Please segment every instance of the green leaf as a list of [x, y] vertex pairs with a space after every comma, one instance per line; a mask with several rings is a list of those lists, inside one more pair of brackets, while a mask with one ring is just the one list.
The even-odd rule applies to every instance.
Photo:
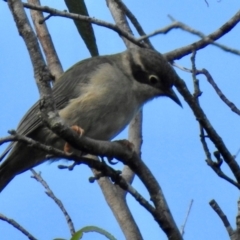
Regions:
[[103, 235], [110, 240], [118, 240], [108, 232], [101, 228], [94, 226], [86, 226], [88, 227], [84, 227], [75, 233], [70, 240], [78, 240], [82, 238], [84, 232], [85, 233], [92, 232], [96, 232]]
[[78, 231], [74, 234], [70, 240], [78, 240], [82, 238], [83, 234], [84, 233], [80, 230]]
[[[92, 24], [88, 22], [78, 20], [74, 20], [74, 22], [78, 30], [78, 31], [86, 45], [89, 51], [92, 56], [97, 56], [99, 55], [95, 37], [94, 32], [92, 26]], [[65, 0], [66, 5], [68, 8], [69, 12], [83, 15], [88, 16], [89, 16], [84, 0]]]

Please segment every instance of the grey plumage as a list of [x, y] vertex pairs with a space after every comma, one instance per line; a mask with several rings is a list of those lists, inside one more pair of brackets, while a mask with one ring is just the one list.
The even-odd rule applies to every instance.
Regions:
[[[68, 126], [77, 125], [84, 129], [84, 135], [99, 140], [110, 140], [123, 130], [143, 105], [150, 100], [159, 96], [168, 96], [177, 103], [181, 105], [177, 97], [173, 91], [172, 86], [177, 75], [173, 69], [164, 58], [163, 56], [156, 52], [146, 49], [134, 48], [118, 54], [106, 56], [96, 57], [84, 60], [76, 64], [64, 73], [56, 83], [53, 88], [53, 96], [60, 115]], [[5, 151], [0, 158], [2, 160], [9, 151], [10, 152], [6, 159], [0, 166], [0, 191], [18, 174], [23, 172], [45, 161], [45, 157], [46, 153], [27, 146], [23, 142], [12, 143]], [[39, 101], [32, 106], [32, 107], [25, 115], [19, 124], [17, 131], [20, 134], [25, 135], [47, 145], [51, 145], [57, 148], [63, 149], [65, 142], [43, 125], [38, 115], [39, 109]]]

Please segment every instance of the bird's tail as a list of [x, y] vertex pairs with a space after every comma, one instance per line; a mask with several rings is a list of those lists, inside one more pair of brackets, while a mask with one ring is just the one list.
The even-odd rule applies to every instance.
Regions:
[[6, 161], [0, 166], [0, 193], [3, 190], [14, 177], [16, 175], [13, 170], [15, 170], [10, 168], [12, 167], [8, 166], [10, 162]]
[[27, 170], [29, 165], [29, 161], [22, 161], [22, 159], [26, 160], [26, 146], [24, 149], [21, 144], [17, 144], [15, 148], [14, 147], [0, 166], [0, 192], [4, 189], [13, 178], [20, 173], [25, 171]]
[[28, 170], [40, 164], [40, 163], [44, 162], [46, 153], [42, 152], [37, 149], [34, 149], [25, 145], [21, 143], [17, 143], [15, 147], [14, 147], [0, 166], [0, 193], [15, 176]]

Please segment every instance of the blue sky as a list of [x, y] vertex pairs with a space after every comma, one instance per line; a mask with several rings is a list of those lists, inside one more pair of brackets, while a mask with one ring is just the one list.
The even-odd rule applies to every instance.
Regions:
[[[176, 222], [179, 227], [183, 224], [190, 201], [194, 201], [185, 232], [185, 239], [198, 240], [218, 239], [222, 240], [229, 239], [221, 221], [208, 204], [211, 199], [215, 199], [223, 209], [234, 228], [237, 210], [238, 190], [218, 177], [205, 163], [205, 156], [199, 138], [199, 127], [189, 107], [179, 95], [183, 105], [182, 109], [168, 99], [163, 98], [152, 101], [144, 107], [143, 131], [144, 141], [142, 151], [142, 157], [158, 180], [162, 188]], [[0, 43], [1, 52], [0, 63], [0, 107], [1, 113], [0, 136], [6, 136], [9, 129], [15, 129], [21, 118], [28, 109], [39, 97], [33, 75], [33, 71], [25, 45], [18, 33], [6, 3], [3, 0], [0, 4], [0, 30], [1, 34]], [[97, 183], [91, 184], [87, 180], [93, 173], [85, 166], [78, 167], [72, 172], [57, 169], [58, 163], [45, 163], [35, 169], [40, 172], [55, 193], [62, 201], [72, 217], [76, 229], [89, 225], [95, 225], [103, 228], [110, 232], [118, 239], [125, 239], [112, 214], [105, 202]], [[70, 234], [64, 217], [54, 202], [45, 195], [43, 187], [30, 177], [31, 172], [25, 172], [14, 179], [0, 195], [0, 212], [17, 221], [39, 239], [52, 239], [56, 237], [69, 238]], [[134, 0], [126, 2], [136, 16], [147, 33], [165, 26], [170, 23], [168, 14], [196, 29], [208, 34], [217, 29], [238, 11], [240, 5], [238, 0], [226, 1], [209, 0], [209, 8], [203, 0], [195, 1], [186, 0], [178, 1], [171, 0], [167, 1], [141, 1]], [[197, 53], [197, 69], [207, 68], [215, 80], [232, 102], [240, 107], [239, 90], [239, 57], [225, 52], [213, 46], [209, 46]], [[240, 133], [239, 117], [223, 104], [204, 77], [199, 77], [201, 90], [204, 92], [200, 99], [201, 105], [215, 128], [233, 155], [240, 147], [239, 133]], [[50, 31], [62, 64], [65, 70], [78, 61], [90, 57], [71, 20], [52, 16], [47, 22]], [[127, 199], [133, 214], [142, 232], [144, 239], [167, 239], [154, 220], [132, 197], [128, 195]], [[174, 30], [167, 35], [157, 36], [151, 39], [156, 49], [163, 53], [196, 41], [198, 38], [180, 30]], [[116, 33], [102, 27], [94, 26], [100, 54], [111, 54], [125, 50], [125, 46]], [[86, 0], [90, 15], [103, 20], [113, 22], [104, 1]], [[0, 221], [0, 234], [2, 240], [15, 239], [22, 240], [27, 239], [22, 234], [6, 223]], [[239, 49], [240, 26], [238, 25], [230, 33], [219, 40], [220, 43]], [[44, 0], [42, 4], [62, 10], [66, 9], [63, 1]], [[148, 192], [136, 177], [133, 186], [149, 200]], [[191, 75], [177, 70], [180, 76], [184, 79], [191, 90], [193, 89]], [[191, 65], [189, 56], [176, 62], [190, 69]], [[105, 239], [99, 235], [89, 234], [83, 239]], [[116, 138], [120, 139], [128, 137], [126, 130]], [[222, 168], [227, 174], [232, 175], [224, 163]], [[214, 146], [209, 142], [211, 151], [215, 150]], [[5, 145], [0, 147], [0, 152], [4, 151]], [[120, 162], [115, 168], [122, 169]]]

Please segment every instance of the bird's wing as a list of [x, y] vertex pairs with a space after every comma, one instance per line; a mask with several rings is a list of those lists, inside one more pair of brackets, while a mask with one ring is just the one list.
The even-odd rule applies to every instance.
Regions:
[[[60, 77], [56, 83], [53, 88], [53, 96], [56, 106], [57, 110], [63, 109], [68, 103], [72, 99], [79, 97], [81, 94], [81, 85], [88, 84], [89, 80], [90, 73], [94, 72], [100, 65], [107, 63], [111, 65], [114, 64], [108, 56], [103, 56], [101, 57], [96, 57], [88, 59], [81, 61], [74, 65], [69, 69]], [[31, 133], [42, 124], [42, 122], [39, 116], [39, 101], [37, 101], [29, 110], [22, 119], [19, 124], [17, 130], [18, 134], [27, 135]], [[14, 143], [11, 143], [3, 153], [0, 157], [0, 162], [10, 150], [13, 146]]]

